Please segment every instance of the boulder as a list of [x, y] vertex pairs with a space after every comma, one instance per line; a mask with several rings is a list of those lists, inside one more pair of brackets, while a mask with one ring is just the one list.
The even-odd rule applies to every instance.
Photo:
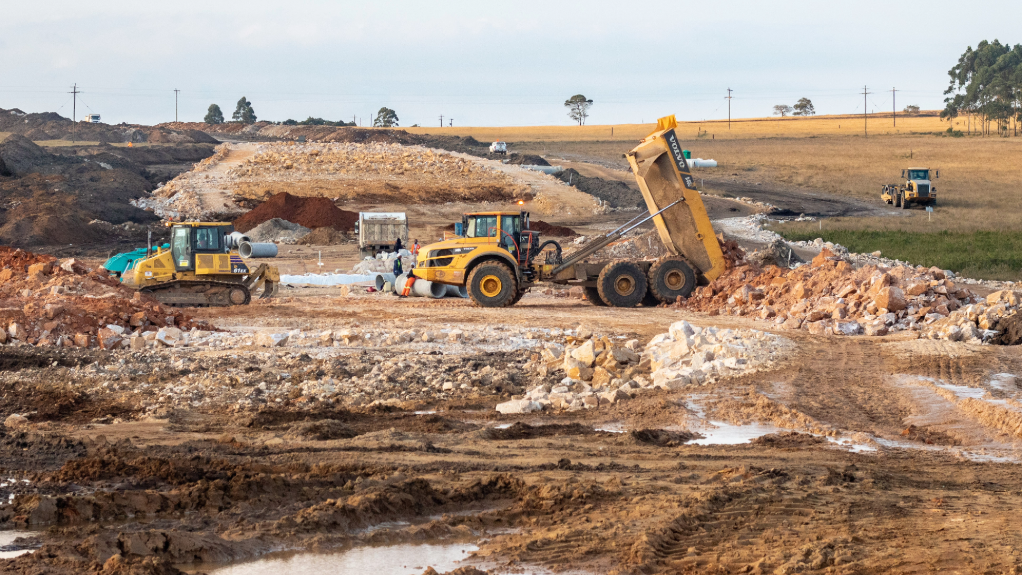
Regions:
[[1009, 290], [1001, 290], [990, 294], [987, 296], [986, 301], [988, 305], [994, 305], [1001, 303], [1011, 306], [1018, 306], [1022, 298], [1022, 292], [1020, 292]]
[[571, 352], [571, 356], [586, 367], [592, 367], [595, 362], [596, 358], [595, 343], [591, 340], [587, 340], [587, 341]]
[[12, 414], [5, 419], [4, 424], [6, 428], [13, 430], [21, 429], [27, 427], [29, 424], [29, 420], [25, 417], [19, 414]]
[[503, 414], [525, 414], [541, 410], [542, 406], [538, 403], [527, 399], [523, 399], [519, 400], [513, 400], [496, 405], [496, 410]]
[[28, 266], [27, 270], [28, 276], [43, 275], [50, 275], [53, 270], [53, 262], [41, 262], [43, 263], [38, 263]]
[[12, 339], [20, 341], [24, 341], [28, 336], [27, 332], [23, 326], [16, 322], [10, 324], [8, 329], [8, 333]]
[[901, 289], [895, 287], [889, 286], [883, 288], [878, 292], [874, 302], [877, 307], [882, 309], [886, 309], [890, 312], [895, 312], [903, 310], [907, 308], [907, 302]]
[[847, 336], [858, 335], [862, 332], [862, 327], [857, 321], [837, 321], [833, 328], [834, 335], [843, 335]]
[[74, 336], [74, 345], [78, 347], [85, 348], [89, 347], [91, 341], [91, 337], [87, 334], [83, 333], [79, 333]]
[[147, 319], [145, 312], [137, 312], [130, 317], [129, 324], [133, 327], [140, 327], [144, 326]]
[[122, 342], [122, 334], [117, 332], [108, 327], [98, 330], [97, 337], [101, 349], [108, 350], [114, 349]]
[[184, 343], [184, 332], [178, 328], [172, 327], [166, 327], [159, 330], [156, 335], [155, 340], [169, 347], [173, 347]]

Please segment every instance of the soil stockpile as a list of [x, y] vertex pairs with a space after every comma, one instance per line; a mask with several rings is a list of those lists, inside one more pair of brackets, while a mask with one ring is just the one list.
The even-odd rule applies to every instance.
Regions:
[[180, 312], [166, 308], [153, 299], [124, 286], [108, 275], [87, 269], [73, 259], [58, 261], [51, 256], [40, 255], [8, 247], [0, 247], [0, 344], [66, 347], [100, 347], [107, 349], [127, 346], [132, 332], [152, 331], [154, 336], [159, 328], [192, 327], [191, 320]]
[[570, 237], [579, 235], [573, 230], [565, 226], [560, 226], [552, 224], [539, 220], [530, 221], [530, 229], [540, 232], [541, 236], [554, 237]]
[[102, 123], [75, 122], [56, 113], [25, 113], [16, 108], [9, 110], [0, 109], [0, 132], [8, 132], [22, 135], [33, 141], [54, 140], [70, 140], [74, 129], [74, 137], [77, 141], [106, 143], [143, 142], [185, 144], [200, 143], [219, 143], [215, 138], [204, 132], [192, 129], [176, 130], [164, 127], [121, 124], [114, 126]]
[[553, 176], [585, 193], [595, 196], [613, 208], [624, 208], [645, 207], [645, 203], [639, 190], [631, 188], [623, 182], [596, 177], [584, 176], [570, 167]]
[[271, 219], [278, 218], [310, 229], [324, 227], [330, 227], [340, 231], [352, 230], [358, 220], [358, 213], [338, 209], [330, 199], [313, 197], [300, 197], [284, 192], [275, 195], [233, 222], [237, 231], [246, 232]]
[[22, 136], [12, 135], [0, 143], [0, 161], [3, 165], [0, 181], [0, 243], [18, 247], [67, 247], [108, 243], [111, 239], [108, 232], [89, 225], [94, 219], [119, 225], [129, 222], [142, 223], [156, 222], [158, 218], [153, 214], [132, 206], [129, 202], [153, 188], [153, 184], [143, 175], [144, 169], [136, 164], [118, 163], [112, 160], [116, 165], [94, 158], [52, 154]]
[[321, 246], [347, 243], [351, 240], [345, 232], [339, 231], [329, 227], [323, 227], [315, 229], [310, 233], [299, 239], [296, 243], [300, 245], [317, 245]]

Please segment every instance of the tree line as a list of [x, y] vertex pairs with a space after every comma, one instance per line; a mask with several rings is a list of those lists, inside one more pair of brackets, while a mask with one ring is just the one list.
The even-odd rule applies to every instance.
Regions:
[[[236, 104], [236, 108], [231, 121], [248, 124], [253, 124], [258, 120], [251, 101], [248, 101], [246, 97], [242, 97]], [[354, 119], [349, 123], [342, 120], [332, 121], [309, 116], [306, 120], [298, 121], [291, 119], [276, 123], [285, 125], [353, 127], [357, 125]], [[384, 106], [378, 112], [373, 121], [373, 127], [397, 127], [399, 119], [395, 111]], [[212, 125], [223, 124], [226, 120], [220, 106], [214, 103], [209, 106], [207, 113], [203, 120], [207, 124]]]
[[[945, 94], [945, 108], [941, 113], [941, 118], [951, 121], [960, 117], [965, 118], [968, 131], [988, 135], [994, 132], [1005, 136], [1010, 133], [1017, 136], [1022, 115], [1022, 45], [1001, 44], [996, 38], [993, 42], [981, 41], [974, 50], [971, 45], [960, 58], [957, 64], [949, 70], [950, 82]], [[954, 133], [953, 128], [948, 128], [949, 133]]]

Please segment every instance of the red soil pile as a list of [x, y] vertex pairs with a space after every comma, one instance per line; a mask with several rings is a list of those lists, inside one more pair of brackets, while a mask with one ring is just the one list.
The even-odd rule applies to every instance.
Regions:
[[312, 229], [323, 227], [329, 227], [340, 231], [353, 230], [358, 218], [358, 213], [338, 209], [330, 199], [321, 197], [298, 197], [285, 192], [276, 194], [266, 201], [233, 222], [236, 231], [245, 232], [273, 218], [279, 218]]
[[[14, 342], [43, 346], [86, 347], [103, 347], [108, 349], [127, 346], [129, 335], [136, 331], [153, 331], [162, 327], [190, 328], [194, 324], [183, 313], [165, 307], [154, 299], [122, 285], [106, 274], [87, 269], [72, 259], [57, 262], [55, 258], [8, 247], [0, 248], [0, 343], [10, 344]], [[119, 326], [120, 330], [109, 330], [108, 325]]]

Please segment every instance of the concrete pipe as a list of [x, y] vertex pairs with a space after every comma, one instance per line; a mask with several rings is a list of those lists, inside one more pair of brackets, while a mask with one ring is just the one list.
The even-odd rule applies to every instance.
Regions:
[[713, 168], [717, 167], [717, 162], [711, 159], [707, 160], [700, 158], [688, 159], [689, 167], [692, 168]]
[[262, 243], [242, 242], [239, 251], [242, 258], [272, 258], [277, 256], [278, 252], [277, 245], [272, 243]]
[[466, 286], [446, 285], [446, 297], [467, 298], [468, 296], [468, 291]]
[[443, 298], [447, 293], [447, 287], [446, 285], [419, 279], [416, 279], [412, 289], [413, 294], [418, 296], [432, 298]]
[[242, 243], [251, 241], [249, 237], [240, 232], [235, 231], [225, 237], [225, 242], [228, 248], [239, 248]]
[[[386, 292], [393, 291], [393, 286], [395, 282], [395, 275], [392, 273], [381, 273], [376, 276], [375, 281], [376, 288], [377, 290]], [[389, 289], [383, 289], [389, 285]]]

